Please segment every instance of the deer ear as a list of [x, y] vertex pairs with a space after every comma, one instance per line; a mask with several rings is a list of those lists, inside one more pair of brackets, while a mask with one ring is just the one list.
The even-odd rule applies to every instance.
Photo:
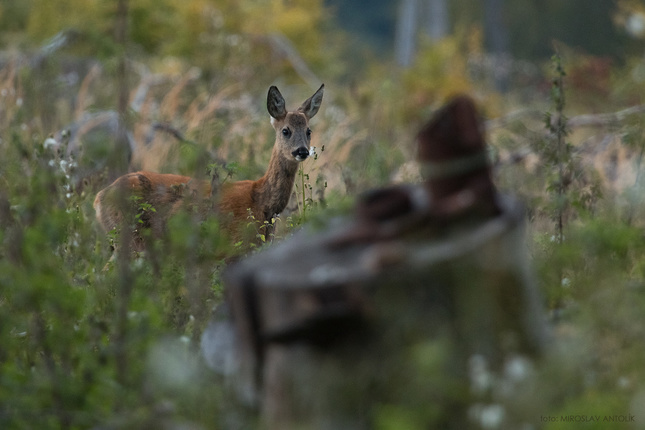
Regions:
[[320, 88], [308, 99], [298, 108], [298, 111], [304, 113], [308, 119], [310, 119], [315, 116], [319, 109], [321, 105], [323, 97], [324, 87], [323, 83]]
[[285, 105], [285, 101], [283, 97], [276, 86], [271, 86], [268, 93], [267, 100], [267, 107], [268, 111], [272, 118], [277, 120], [281, 120], [286, 117], [287, 113]]

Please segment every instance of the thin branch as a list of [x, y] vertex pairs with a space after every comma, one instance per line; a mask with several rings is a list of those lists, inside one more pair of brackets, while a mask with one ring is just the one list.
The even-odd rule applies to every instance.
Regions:
[[[597, 114], [585, 114], [572, 117], [568, 119], [566, 126], [569, 128], [594, 127], [604, 127], [619, 123], [634, 115], [645, 113], [645, 105], [637, 105], [616, 112]], [[485, 124], [487, 130], [506, 127], [511, 123], [523, 119], [543, 120], [544, 112], [536, 109], [523, 109], [515, 111], [501, 117], [487, 120]], [[557, 115], [553, 115], [553, 122], [557, 121]]]
[[568, 127], [602, 127], [607, 126], [625, 121], [630, 116], [638, 114], [645, 113], [645, 105], [637, 105], [613, 113], [595, 114], [589, 114], [576, 116], [569, 119], [568, 123]]
[[511, 123], [525, 118], [532, 119], [542, 119], [544, 115], [543, 111], [535, 109], [522, 109], [507, 114], [501, 117], [492, 119], [485, 121], [485, 128], [489, 130], [506, 127]]
[[172, 136], [176, 139], [181, 142], [185, 142], [186, 139], [182, 132], [172, 126], [168, 124], [162, 123], [153, 123], [152, 128], [156, 131], [162, 131]]

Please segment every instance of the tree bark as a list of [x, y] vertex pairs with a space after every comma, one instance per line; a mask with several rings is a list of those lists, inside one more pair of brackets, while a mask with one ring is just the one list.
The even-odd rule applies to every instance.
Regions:
[[[495, 193], [478, 116], [472, 101], [464, 97], [455, 99], [422, 128], [417, 137], [419, 162], [434, 169], [423, 185], [391, 187], [367, 193], [358, 203], [353, 215], [318, 230], [304, 230], [267, 252], [257, 253], [228, 267], [223, 277], [233, 322], [240, 389], [251, 389], [247, 402], [257, 413], [249, 419], [267, 430], [301, 428], [362, 430], [371, 428], [387, 413], [414, 417], [415, 427], [454, 430], [481, 428], [472, 414], [484, 401], [491, 402], [492, 390], [477, 385], [478, 377], [472, 378], [475, 361], [493, 381], [505, 373], [511, 359], [531, 366], [545, 353], [550, 334], [541, 311], [541, 300], [526, 259], [523, 231], [525, 213], [520, 202]], [[499, 428], [516, 428], [536, 415], [511, 395], [494, 399], [509, 417], [501, 417]], [[206, 358], [210, 362], [222, 361], [222, 353]], [[227, 340], [226, 327], [220, 324], [221, 340]], [[202, 349], [217, 351], [212, 343]], [[217, 345], [217, 335], [208, 338]]]

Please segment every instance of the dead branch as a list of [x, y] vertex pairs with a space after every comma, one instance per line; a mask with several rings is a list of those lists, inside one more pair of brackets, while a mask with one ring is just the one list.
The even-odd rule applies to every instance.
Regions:
[[637, 105], [613, 113], [593, 114], [580, 115], [570, 118], [567, 123], [567, 126], [571, 128], [584, 127], [603, 127], [622, 122], [626, 120], [630, 116], [642, 113], [645, 113], [645, 105]]
[[536, 120], [544, 116], [544, 112], [536, 109], [522, 109], [507, 114], [501, 117], [492, 119], [485, 121], [485, 126], [487, 130], [497, 129], [498, 128], [503, 128], [514, 122], [527, 118]]
[[152, 128], [156, 131], [162, 131], [172, 136], [179, 141], [182, 142], [186, 141], [186, 139], [182, 132], [168, 124], [162, 123], [153, 123]]
[[[594, 127], [598, 128], [605, 127], [620, 123], [624, 121], [629, 117], [638, 114], [645, 113], [645, 105], [637, 105], [616, 112], [596, 114], [585, 114], [572, 117], [568, 119], [566, 124], [568, 128]], [[515, 111], [501, 117], [487, 120], [485, 123], [487, 130], [506, 127], [513, 122], [524, 119], [540, 120], [544, 118], [544, 112], [536, 109], [524, 109]], [[552, 122], [558, 121], [555, 115], [552, 118]]]

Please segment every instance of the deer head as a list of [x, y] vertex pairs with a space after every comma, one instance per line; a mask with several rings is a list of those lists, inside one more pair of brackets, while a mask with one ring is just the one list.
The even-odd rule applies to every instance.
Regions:
[[320, 108], [323, 99], [324, 83], [320, 88], [295, 111], [289, 113], [286, 108], [284, 99], [276, 86], [271, 86], [268, 93], [267, 102], [267, 107], [268, 111], [271, 116], [271, 123], [276, 131], [276, 148], [278, 148], [281, 156], [286, 159], [298, 162], [304, 161], [310, 154], [311, 131], [308, 125], [310, 119], [314, 117]]

